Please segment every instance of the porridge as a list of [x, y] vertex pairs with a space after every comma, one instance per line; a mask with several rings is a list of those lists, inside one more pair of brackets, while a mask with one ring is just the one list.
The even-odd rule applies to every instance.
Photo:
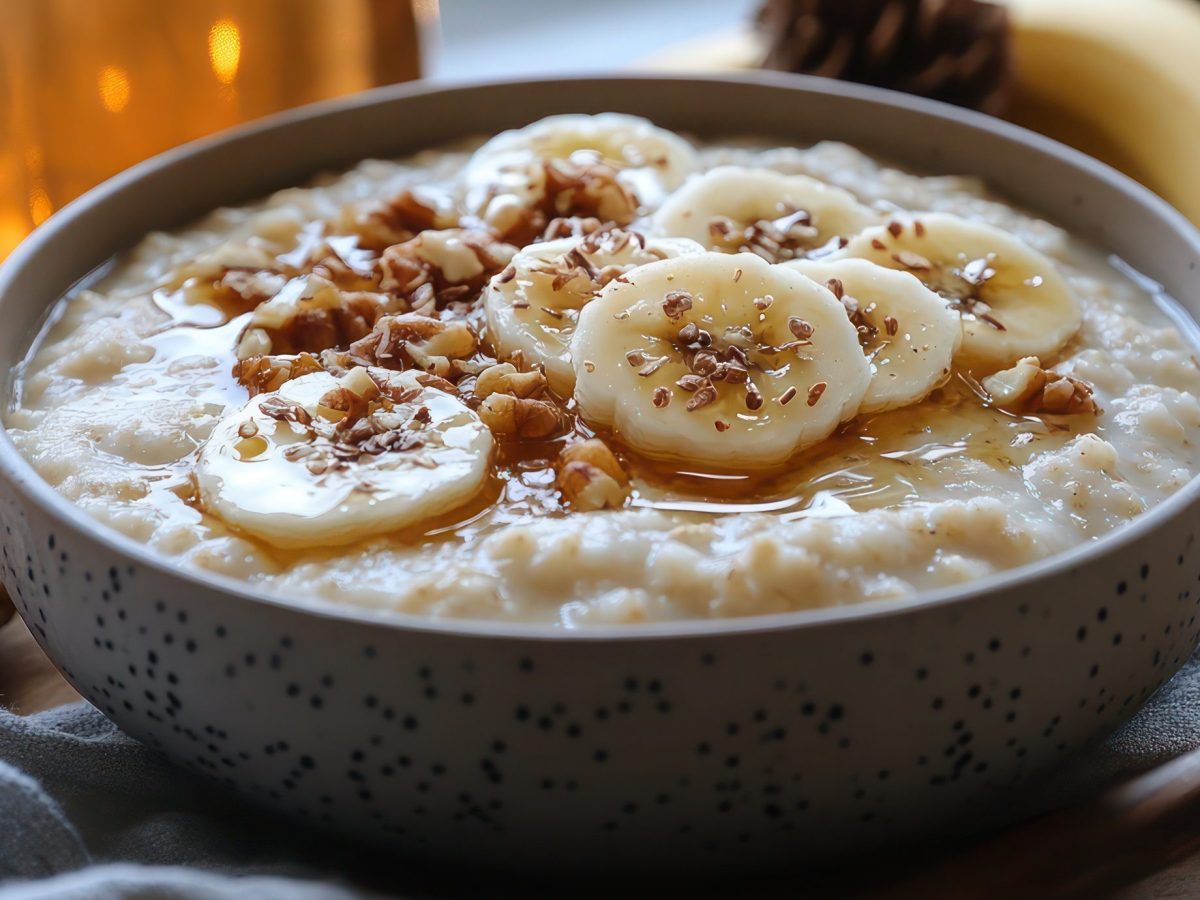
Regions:
[[399, 162], [372, 161], [240, 208], [221, 209], [180, 232], [153, 234], [63, 301], [22, 365], [5, 423], [18, 448], [57, 490], [101, 522], [184, 566], [243, 579], [256, 588], [304, 602], [348, 604], [432, 615], [587, 624], [740, 616], [897, 597], [978, 578], [1074, 547], [1124, 524], [1186, 484], [1200, 465], [1200, 375], [1192, 346], [1152, 284], [1056, 227], [1000, 202], [971, 177], [917, 177], [834, 142], [797, 150], [742, 140], [699, 146], [637, 118], [609, 115], [554, 117], [481, 143], [431, 150]]

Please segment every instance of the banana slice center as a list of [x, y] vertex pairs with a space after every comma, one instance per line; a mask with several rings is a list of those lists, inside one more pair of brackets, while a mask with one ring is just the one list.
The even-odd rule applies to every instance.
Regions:
[[446, 392], [424, 385], [418, 373], [359, 368], [340, 379], [321, 371], [284, 383], [279, 390], [257, 396], [218, 426], [200, 453], [196, 471], [201, 503], [210, 514], [282, 548], [345, 543], [414, 524], [454, 509], [476, 493], [486, 480], [492, 446], [491, 434], [470, 409]]
[[696, 462], [715, 468], [773, 465], [822, 438], [857, 411], [869, 378], [869, 367], [841, 304], [827, 290], [791, 269], [770, 265], [753, 254], [730, 255], [710, 252], [651, 264], [606, 287], [598, 300], [584, 309], [571, 348], [577, 378], [576, 397], [583, 418], [614, 429], [629, 445], [651, 457]]

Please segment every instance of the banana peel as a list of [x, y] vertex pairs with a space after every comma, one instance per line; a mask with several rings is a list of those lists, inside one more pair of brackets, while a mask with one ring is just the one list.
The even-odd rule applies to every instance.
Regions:
[[[1134, 177], [1176, 206], [1194, 222], [1200, 223], [1200, 2], [1196, 0], [1001, 0], [1011, 9], [1015, 84], [1008, 119], [1087, 152]], [[642, 62], [644, 67], [675, 71], [712, 71], [753, 68], [761, 57], [761, 47], [748, 27], [679, 45]]]

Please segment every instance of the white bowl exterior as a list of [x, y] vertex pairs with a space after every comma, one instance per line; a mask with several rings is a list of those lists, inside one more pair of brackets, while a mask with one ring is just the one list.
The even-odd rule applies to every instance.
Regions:
[[[562, 636], [534, 628], [378, 622], [365, 613], [323, 611], [251, 599], [164, 562], [93, 524], [39, 481], [0, 434], [0, 513], [4, 581], [40, 643], [78, 689], [130, 733], [193, 768], [275, 808], [433, 856], [511, 865], [636, 864], [687, 869], [800, 862], [966, 816], [976, 822], [1006, 791], [1125, 719], [1179, 667], [1197, 642], [1196, 484], [1115, 538], [952, 597], [717, 625]], [[0, 311], [12, 326], [0, 334], [0, 365], [18, 359], [41, 312], [75, 279], [152, 227], [175, 225], [219, 202], [235, 202], [365, 154], [387, 155], [450, 137], [463, 125], [499, 130], [552, 112], [619, 109], [690, 131], [843, 138], [929, 169], [975, 171], [1015, 198], [1111, 247], [1163, 282], [1194, 312], [1200, 300], [1189, 277], [1200, 255], [1194, 233], [1164, 207], [1109, 171], [1003, 125], [879, 92], [765, 76], [748, 80], [601, 79], [491, 86], [441, 93], [405, 87], [283, 117], [274, 125], [172, 153], [108, 184], [56, 217], [0, 270]]]

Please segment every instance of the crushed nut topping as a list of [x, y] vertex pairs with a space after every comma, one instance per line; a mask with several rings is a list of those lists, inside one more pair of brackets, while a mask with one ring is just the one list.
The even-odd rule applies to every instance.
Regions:
[[431, 373], [445, 379], [464, 372], [453, 365], [455, 361], [467, 360], [477, 352], [478, 341], [474, 332], [466, 322], [460, 319], [442, 320], [419, 314], [407, 313], [402, 315], [385, 316], [375, 323], [371, 333], [350, 345], [346, 352], [329, 354], [322, 359], [327, 368], [336, 371], [337, 366], [375, 366], [394, 370], [417, 369]]
[[[405, 408], [420, 396], [420, 389], [397, 386], [360, 368], [363, 381], [362, 390], [340, 386], [330, 390], [319, 399], [318, 406], [326, 412], [314, 417], [300, 404], [278, 396], [270, 397], [259, 403], [259, 411], [277, 421], [291, 423], [303, 429], [307, 438], [305, 442], [288, 446], [283, 452], [284, 459], [294, 462], [302, 462], [311, 473], [318, 476], [341, 471], [363, 458], [417, 450], [427, 445], [423, 430], [433, 420], [428, 407], [422, 405], [410, 413]], [[258, 434], [256, 425], [253, 434], [246, 434], [248, 422], [239, 429], [239, 434], [247, 438]], [[342, 412], [342, 417], [331, 417], [329, 412]]]
[[666, 294], [662, 303], [663, 311], [669, 319], [678, 320], [689, 310], [693, 308], [693, 297], [688, 291], [678, 290]]
[[798, 317], [793, 316], [788, 318], [788, 327], [792, 334], [799, 340], [807, 340], [814, 334], [814, 327], [807, 321]]
[[320, 361], [313, 355], [306, 352], [293, 356], [257, 356], [236, 362], [233, 369], [233, 376], [247, 388], [251, 397], [278, 390], [285, 382], [316, 372], [324, 371]]
[[569, 424], [564, 413], [552, 401], [529, 398], [520, 398], [510, 394], [494, 393], [484, 398], [477, 411], [483, 422], [498, 436], [535, 440], [545, 439], [562, 434], [567, 430]]
[[713, 403], [719, 398], [715, 387], [709, 379], [703, 377], [695, 388], [692, 396], [685, 405], [685, 409], [689, 412], [693, 412]]
[[249, 271], [241, 269], [227, 269], [214, 285], [214, 292], [218, 301], [231, 302], [235, 308], [250, 309], [278, 294], [283, 288], [287, 280], [284, 275], [270, 271]]
[[304, 407], [295, 402], [278, 396], [267, 398], [259, 407], [264, 414], [278, 421], [290, 422], [305, 426], [312, 422], [312, 417]]
[[820, 233], [808, 211], [784, 206], [779, 217], [774, 219], [763, 218], [744, 225], [726, 216], [718, 216], [708, 220], [709, 237], [715, 245], [729, 252], [751, 252], [772, 263], [813, 255], [819, 251], [831, 250], [840, 245], [838, 238], [820, 245]]
[[424, 232], [408, 241], [386, 247], [375, 264], [380, 290], [402, 300], [409, 310], [443, 309], [453, 304], [469, 304], [475, 301], [490, 278], [508, 267], [516, 248], [498, 240], [489, 231], [482, 229], [451, 229], [435, 232]]
[[548, 241], [570, 237], [582, 237], [612, 225], [594, 217], [575, 217], [559, 217], [551, 220], [540, 237], [540, 241]]
[[[597, 255], [616, 256], [632, 243], [647, 253], [645, 239], [642, 233], [609, 225], [592, 230], [584, 235], [578, 244], [556, 259], [542, 264], [531, 271], [552, 277], [551, 290], [557, 292], [576, 281], [584, 282], [587, 286], [576, 290], [580, 293], [595, 295], [610, 282], [622, 280], [624, 275], [633, 265], [620, 265], [612, 264], [597, 268], [590, 258]], [[564, 311], [542, 307], [543, 311], [560, 319]], [[661, 256], [657, 252], [651, 256]]]
[[410, 240], [423, 231], [439, 227], [437, 210], [421, 201], [411, 190], [405, 189], [388, 200], [368, 206], [357, 214], [347, 225], [358, 234], [363, 244], [381, 250], [388, 246]]
[[478, 374], [474, 388], [474, 395], [481, 399], [497, 393], [509, 394], [522, 399], [540, 397], [546, 392], [548, 385], [545, 375], [539, 371], [520, 372], [512, 363], [498, 363], [485, 369]]
[[593, 221], [605, 224], [625, 225], [634, 220], [640, 212], [640, 199], [618, 179], [618, 170], [587, 154], [576, 153], [569, 159], [546, 160], [542, 165], [545, 191], [537, 203], [522, 210], [514, 223], [505, 230], [502, 238], [522, 246], [550, 236], [574, 236], [577, 231], [585, 234]]
[[933, 264], [925, 257], [912, 251], [902, 249], [892, 253], [892, 259], [900, 265], [908, 269], [916, 271], [929, 271], [933, 268]]
[[[963, 314], [972, 316], [999, 331], [1007, 330], [1004, 324], [993, 315], [991, 306], [980, 296], [987, 284], [998, 273], [992, 266], [992, 256], [970, 260], [962, 266], [937, 266], [923, 255], [905, 249], [901, 249], [891, 254], [891, 259], [903, 268], [915, 273], [926, 286], [950, 302], [951, 306]], [[919, 221], [914, 223], [914, 230], [917, 236], [923, 236], [926, 228]], [[872, 246], [879, 250], [885, 250], [887, 246], [877, 239], [873, 239]]]
[[313, 275], [301, 287], [320, 300], [289, 315], [281, 324], [256, 324], [254, 317], [239, 339], [238, 359], [267, 354], [285, 354], [317, 353], [327, 348], [344, 346], [369, 334], [374, 323], [388, 311], [392, 301], [387, 295], [362, 291], [343, 291], [319, 276]]
[[629, 494], [629, 479], [612, 451], [600, 439], [589, 439], [566, 447], [560, 454], [558, 459], [556, 484], [568, 504], [577, 511], [589, 511], [607, 508], [621, 508]]
[[1028, 357], [1019, 361], [1012, 367], [984, 378], [981, 383], [993, 406], [1017, 413], [1063, 415], [1089, 414], [1098, 415], [1100, 410], [1095, 400], [1093, 388], [1082, 380], [1042, 368], [1037, 357]]
[[747, 382], [747, 388], [745, 398], [745, 406], [752, 411], [756, 411], [762, 407], [764, 401], [763, 396], [753, 382]]

